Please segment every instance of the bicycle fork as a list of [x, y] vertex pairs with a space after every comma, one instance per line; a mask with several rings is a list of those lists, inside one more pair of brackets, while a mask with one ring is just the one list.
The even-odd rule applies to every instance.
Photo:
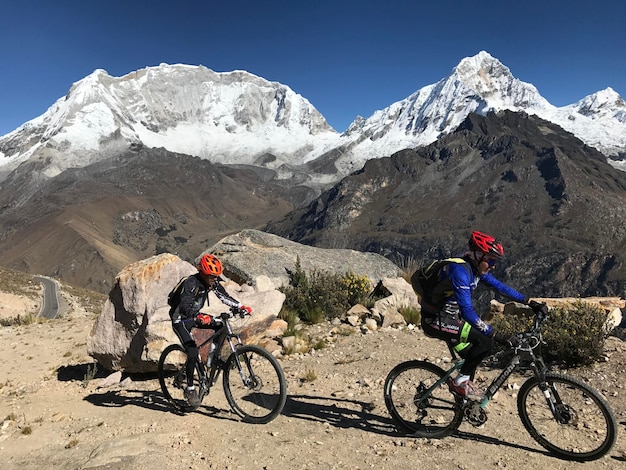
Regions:
[[566, 406], [564, 407], [562, 401], [554, 384], [550, 384], [546, 379], [546, 367], [540, 360], [538, 365], [534, 360], [531, 365], [533, 369], [534, 373], [538, 380], [538, 386], [541, 391], [552, 414], [556, 421], [561, 424], [567, 424], [571, 418]]

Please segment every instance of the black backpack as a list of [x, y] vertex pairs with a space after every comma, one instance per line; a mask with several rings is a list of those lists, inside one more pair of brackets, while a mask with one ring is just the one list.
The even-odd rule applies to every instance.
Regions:
[[179, 281], [176, 285], [168, 295], [168, 299], [167, 302], [170, 307], [175, 307], [179, 304], [184, 282], [188, 279], [189, 276], [185, 276], [179, 280]]
[[421, 300], [432, 305], [438, 306], [444, 297], [444, 293], [452, 288], [451, 284], [445, 288], [444, 283], [439, 281], [439, 273], [443, 267], [451, 263], [464, 264], [471, 277], [471, 268], [467, 262], [460, 258], [449, 258], [447, 259], [440, 259], [428, 261], [415, 271], [411, 277], [411, 283], [414, 291], [419, 295]]

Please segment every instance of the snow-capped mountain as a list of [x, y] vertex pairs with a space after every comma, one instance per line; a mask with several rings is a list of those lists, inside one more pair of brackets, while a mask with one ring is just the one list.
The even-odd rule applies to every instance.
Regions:
[[[387, 156], [401, 149], [427, 145], [453, 130], [472, 112], [484, 115], [489, 111], [512, 110], [534, 114], [560, 126], [613, 159], [609, 161], [617, 168], [626, 169], [626, 163], [618, 160], [626, 155], [626, 103], [610, 87], [565, 107], [555, 107], [542, 97], [533, 85], [516, 79], [505, 65], [482, 50], [476, 56], [464, 58], [445, 79], [420, 89], [407, 98], [376, 112], [368, 118], [357, 117], [345, 133], [338, 134], [308, 101], [286, 86], [242, 71], [218, 73], [201, 66], [167, 65], [146, 68], [120, 77], [112, 77], [102, 70], [98, 70], [73, 85], [66, 96], [55, 103], [42, 115], [0, 138], [0, 174], [6, 174], [24, 160], [45, 161], [44, 175], [53, 176], [70, 167], [81, 167], [136, 146], [158, 147], [223, 163], [251, 164], [275, 169], [282, 178], [292, 177], [291, 169], [306, 164], [311, 168], [324, 168], [324, 175], [311, 170], [313, 181], [331, 183], [359, 168], [369, 159]], [[329, 162], [337, 168], [337, 172], [329, 171]]]
[[[561, 127], [608, 156], [617, 156], [626, 154], [626, 105], [621, 97], [610, 88], [586, 97], [575, 104], [559, 108], [552, 105], [542, 97], [533, 85], [516, 79], [504, 65], [485, 51], [481, 51], [477, 55], [463, 59], [449, 76], [432, 85], [424, 87], [405, 99], [375, 113], [367, 119], [359, 118], [349, 127], [344, 138], [353, 138], [353, 144], [358, 143], [351, 153], [339, 159], [337, 166], [345, 172], [359, 168], [369, 159], [388, 155], [397, 150], [427, 145], [455, 129], [469, 113], [485, 114], [490, 111], [509, 110], [534, 114]], [[612, 161], [619, 169], [620, 162]]]
[[335, 146], [339, 135], [328, 124], [323, 116], [304, 98], [285, 85], [269, 81], [244, 71], [217, 73], [201, 66], [173, 65], [162, 64], [133, 72], [122, 77], [111, 77], [103, 70], [98, 70], [73, 85], [66, 96], [58, 100], [42, 115], [0, 139], [0, 166], [14, 167], [22, 161], [43, 156], [51, 159], [44, 172], [49, 177], [71, 167], [81, 167], [134, 146], [158, 147], [223, 163], [256, 163], [257, 158], [271, 153], [276, 159], [265, 159], [265, 165], [277, 167], [282, 163], [298, 164], [312, 150]]

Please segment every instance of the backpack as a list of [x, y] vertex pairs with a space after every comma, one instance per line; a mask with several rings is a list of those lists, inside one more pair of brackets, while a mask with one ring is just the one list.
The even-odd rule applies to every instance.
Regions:
[[174, 288], [169, 292], [167, 302], [170, 307], [175, 307], [179, 304], [184, 282], [188, 279], [189, 276], [185, 276], [181, 278]]
[[413, 289], [420, 297], [420, 302], [422, 300], [427, 303], [437, 306], [443, 299], [443, 292], [451, 289], [451, 284], [447, 287], [439, 284], [443, 284], [439, 279], [439, 273], [445, 266], [451, 263], [464, 264], [471, 277], [471, 268], [466, 261], [460, 258], [449, 258], [447, 259], [437, 259], [428, 261], [415, 271], [411, 277], [411, 282]]

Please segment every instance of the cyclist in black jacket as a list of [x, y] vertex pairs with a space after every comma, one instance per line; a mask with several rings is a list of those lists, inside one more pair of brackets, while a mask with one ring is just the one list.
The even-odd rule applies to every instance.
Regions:
[[227, 293], [218, 280], [223, 271], [223, 266], [220, 260], [212, 254], [203, 254], [198, 263], [198, 273], [187, 277], [180, 286], [180, 293], [178, 297], [178, 302], [171, 307], [170, 314], [173, 329], [179, 338], [187, 353], [188, 359], [186, 365], [187, 387], [183, 393], [191, 406], [198, 406], [200, 402], [193, 383], [193, 372], [200, 353], [191, 333], [192, 326], [207, 326], [214, 320], [210, 315], [200, 313], [201, 308], [208, 302], [208, 295], [211, 290], [226, 306], [238, 308], [248, 314], [252, 313], [251, 308], [243, 305]]

